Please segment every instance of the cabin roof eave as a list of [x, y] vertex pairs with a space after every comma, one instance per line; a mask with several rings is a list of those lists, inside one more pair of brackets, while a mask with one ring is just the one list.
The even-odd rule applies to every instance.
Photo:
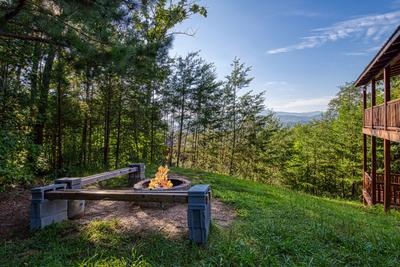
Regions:
[[382, 77], [381, 73], [384, 68], [394, 62], [400, 65], [399, 57], [398, 56], [400, 53], [400, 26], [398, 26], [396, 30], [390, 37], [360, 75], [354, 84], [357, 87], [365, 85], [369, 83], [373, 79], [381, 79]]

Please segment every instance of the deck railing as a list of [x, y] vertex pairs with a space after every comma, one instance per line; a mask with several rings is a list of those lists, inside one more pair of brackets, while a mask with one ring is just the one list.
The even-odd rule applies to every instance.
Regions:
[[[391, 195], [392, 193], [391, 201], [391, 205], [395, 206], [400, 207], [400, 174], [391, 174]], [[384, 201], [384, 175], [382, 174], [377, 174], [376, 187], [376, 199], [377, 203], [383, 203]]]
[[[385, 124], [385, 110], [384, 103], [364, 110], [364, 127], [369, 128], [379, 129], [383, 129]], [[400, 130], [400, 99], [396, 99], [388, 102], [387, 105], [387, 130]]]

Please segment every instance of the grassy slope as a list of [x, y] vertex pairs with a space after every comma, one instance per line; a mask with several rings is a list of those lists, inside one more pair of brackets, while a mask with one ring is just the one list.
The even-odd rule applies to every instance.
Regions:
[[231, 177], [180, 169], [175, 171], [184, 174], [198, 182], [212, 183], [214, 196], [233, 206], [237, 210], [238, 218], [231, 228], [223, 230], [215, 226], [212, 227], [208, 247], [202, 248], [192, 245], [183, 237], [177, 240], [170, 240], [157, 233], [123, 233], [119, 230], [118, 221], [105, 222], [95, 221], [85, 227], [69, 223], [58, 224], [36, 233], [24, 240], [3, 242], [0, 247], [0, 266], [35, 265], [63, 266], [68, 265], [95, 266], [122, 266], [221, 265], [268, 266], [273, 265], [348, 266], [397, 266], [400, 261], [400, 212], [394, 212], [386, 216], [380, 207], [374, 208], [365, 208], [359, 203], [315, 197], [280, 188], [237, 179]]

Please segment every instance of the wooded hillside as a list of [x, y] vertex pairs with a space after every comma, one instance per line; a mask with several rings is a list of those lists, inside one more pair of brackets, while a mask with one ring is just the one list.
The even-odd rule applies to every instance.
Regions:
[[361, 116], [360, 93], [350, 84], [342, 86], [322, 118], [305, 125], [284, 127], [271, 112], [265, 115], [264, 94], [251, 92], [248, 88], [252, 80], [251, 68], [237, 58], [233, 59], [230, 74], [221, 80], [212, 62], [206, 62], [197, 51], [173, 58], [168, 53], [175, 35], [188, 33], [175, 31], [175, 26], [192, 16], [207, 16], [206, 8], [188, 1], [132, 1], [15, 1], [1, 3], [0, 20], [0, 186], [2, 190], [11, 185], [37, 182], [38, 177], [50, 179], [123, 166], [130, 162], [188, 167], [229, 174], [268, 183], [280, 183], [316, 194], [327, 194], [358, 198], [361, 178]]

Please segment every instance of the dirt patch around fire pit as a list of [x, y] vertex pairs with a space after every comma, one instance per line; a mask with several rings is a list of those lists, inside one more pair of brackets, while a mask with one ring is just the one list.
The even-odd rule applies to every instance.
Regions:
[[[86, 206], [85, 215], [81, 218], [72, 221], [82, 224], [86, 224], [93, 220], [112, 220], [117, 219], [121, 224], [124, 230], [135, 232], [139, 232], [144, 230], [157, 231], [161, 231], [169, 236], [173, 236], [187, 233], [187, 204], [174, 204], [144, 203], [140, 204], [136, 203], [119, 201], [86, 201]], [[13, 238], [24, 239], [30, 235], [29, 226], [29, 211], [31, 199], [30, 188], [17, 187], [6, 192], [0, 192], [0, 240], [5, 240]], [[212, 218], [214, 223], [222, 227], [227, 227], [231, 225], [236, 215], [233, 208], [216, 199], [212, 198]], [[178, 177], [187, 178], [187, 177], [170, 173], [170, 177]], [[99, 188], [99, 184], [90, 186], [90, 188]]]
[[[136, 203], [116, 201], [86, 201], [85, 215], [81, 218], [74, 221], [80, 224], [86, 224], [94, 220], [110, 220], [117, 219], [124, 230], [131, 232], [139, 232], [145, 230], [156, 231], [160, 231], [170, 236], [175, 236], [187, 233], [187, 204], [171, 204], [151, 203], [146, 203], [139, 205]], [[214, 198], [211, 203], [212, 213], [212, 221], [221, 227], [226, 227], [230, 226], [236, 216], [234, 209]]]
[[[187, 233], [187, 204], [153, 203], [137, 203], [117, 201], [86, 201], [85, 215], [82, 218], [74, 220], [80, 224], [86, 224], [94, 220], [112, 220], [117, 219], [124, 230], [131, 232], [139, 232], [144, 230], [155, 231], [160, 231], [169, 236], [175, 236]], [[230, 226], [236, 216], [235, 210], [231, 207], [217, 199], [213, 198], [211, 202], [212, 216], [212, 221], [219, 226], [224, 228]], [[186, 176], [170, 173], [168, 178], [179, 178], [188, 179]]]
[[0, 240], [4, 240], [13, 237], [21, 238], [27, 236], [29, 233], [29, 211], [31, 196], [30, 190], [26, 188], [22, 187], [14, 187], [16, 188], [10, 189], [6, 192], [0, 192]]

